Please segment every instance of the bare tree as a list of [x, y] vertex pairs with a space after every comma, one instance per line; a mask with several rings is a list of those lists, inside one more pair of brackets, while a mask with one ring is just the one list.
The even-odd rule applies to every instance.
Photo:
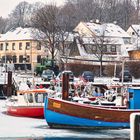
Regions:
[[105, 41], [106, 43], [105, 38], [104, 34], [106, 32], [104, 31], [103, 31], [103, 33], [100, 37], [98, 36], [95, 37], [94, 35], [94, 40], [95, 42], [94, 47], [91, 48], [93, 54], [96, 56], [100, 63], [100, 73], [99, 73], [101, 77], [103, 73], [103, 64], [102, 66], [103, 62], [103, 57], [106, 52], [106, 46]]
[[94, 54], [100, 63], [100, 68], [99, 75], [102, 76], [103, 74], [103, 66], [104, 56], [107, 52], [108, 51], [107, 48], [108, 45], [111, 44], [111, 39], [108, 38], [108, 36], [107, 38], [105, 34], [107, 26], [106, 24], [102, 24], [104, 25], [100, 25], [102, 26], [102, 30], [101, 30], [100, 34], [93, 34], [92, 37], [92, 41], [95, 43], [92, 45], [85, 46], [85, 49], [88, 53], [93, 54]]
[[21, 27], [30, 26], [30, 19], [32, 11], [32, 7], [31, 4], [28, 3], [24, 1], [22, 2], [20, 2], [11, 13], [10, 15], [9, 13], [9, 24], [7, 28], [9, 29], [12, 28]]
[[6, 28], [8, 20], [9, 19], [5, 19], [1, 17], [0, 18], [0, 33], [2, 34], [6, 32]]
[[35, 37], [39, 40], [41, 40], [42, 44], [46, 47], [51, 54], [52, 60], [54, 60], [58, 49], [59, 37], [59, 28], [60, 26], [58, 25], [58, 21], [57, 17], [58, 19], [59, 10], [57, 6], [55, 5], [45, 5], [45, 6], [38, 10], [37, 11], [32, 17], [32, 23], [33, 27], [37, 28], [39, 31], [36, 35]]
[[32, 20], [33, 26], [39, 30], [39, 32], [36, 37], [37, 39], [41, 40], [42, 44], [46, 47], [49, 52], [50, 52], [52, 60], [54, 60], [59, 50], [59, 53], [61, 56], [66, 54], [65, 53], [66, 49], [65, 42], [67, 39], [69, 35], [69, 31], [71, 19], [69, 15], [69, 12], [66, 12], [63, 8], [59, 8], [55, 5], [51, 4], [52, 5], [46, 5], [37, 11], [33, 16]]

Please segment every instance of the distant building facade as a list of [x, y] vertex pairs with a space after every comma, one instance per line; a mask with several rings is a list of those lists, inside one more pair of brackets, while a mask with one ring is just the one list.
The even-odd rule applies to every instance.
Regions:
[[24, 69], [26, 65], [27, 69], [31, 69], [31, 67], [36, 65], [36, 64], [41, 62], [41, 58], [44, 57], [46, 57], [45, 49], [41, 44], [39, 41], [35, 40], [32, 36], [32, 28], [23, 28], [19, 27], [14, 30], [11, 30], [6, 33], [2, 35], [1, 34], [0, 41], [0, 55], [1, 63], [9, 63], [14, 64], [16, 69]]

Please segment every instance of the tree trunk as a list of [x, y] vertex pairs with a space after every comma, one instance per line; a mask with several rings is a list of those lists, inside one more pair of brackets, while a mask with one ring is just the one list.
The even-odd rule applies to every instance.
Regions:
[[102, 77], [103, 68], [102, 61], [102, 57], [100, 60], [100, 77]]

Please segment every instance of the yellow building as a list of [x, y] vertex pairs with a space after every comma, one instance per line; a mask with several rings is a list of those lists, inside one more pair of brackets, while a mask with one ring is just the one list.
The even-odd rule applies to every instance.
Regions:
[[40, 42], [33, 38], [32, 32], [32, 28], [23, 28], [19, 27], [14, 30], [11, 30], [9, 31], [5, 34], [1, 35], [0, 40], [0, 55], [1, 63], [10, 63], [14, 64], [16, 70], [17, 69], [25, 69], [25, 65], [27, 69], [31, 69], [31, 67], [36, 65], [36, 64], [41, 62], [41, 58], [46, 56], [46, 52], [44, 47], [43, 46], [42, 47]]

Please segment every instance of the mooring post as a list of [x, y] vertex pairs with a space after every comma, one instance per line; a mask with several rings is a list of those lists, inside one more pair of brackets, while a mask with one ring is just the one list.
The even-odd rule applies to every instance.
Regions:
[[7, 96], [11, 96], [12, 94], [12, 71], [8, 71], [8, 76], [7, 89]]
[[130, 116], [130, 140], [140, 140], [140, 113], [132, 113]]
[[63, 73], [62, 78], [62, 99], [64, 100], [68, 100], [69, 94], [69, 74], [67, 73]]

